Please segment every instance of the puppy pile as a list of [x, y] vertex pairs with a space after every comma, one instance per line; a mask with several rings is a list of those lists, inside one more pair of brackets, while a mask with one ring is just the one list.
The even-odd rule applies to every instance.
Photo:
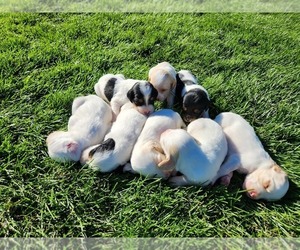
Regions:
[[[107, 74], [101, 77], [94, 87], [96, 95], [91, 95], [74, 98], [72, 108], [72, 113], [68, 123], [68, 131], [54, 131], [46, 139], [49, 157], [60, 162], [69, 161], [80, 161], [82, 165], [87, 164], [91, 167], [102, 172], [111, 172], [120, 166], [124, 166], [123, 171], [140, 174], [149, 177], [158, 177], [166, 179], [174, 186], [193, 185], [199, 185], [204, 186], [215, 183], [219, 178], [223, 185], [229, 185], [234, 170], [246, 175], [243, 187], [250, 198], [255, 199], [278, 200], [285, 195], [289, 187], [289, 183], [287, 175], [271, 158], [265, 150], [250, 124], [239, 115], [229, 112], [221, 113], [213, 120], [209, 118], [210, 99], [206, 89], [199, 85], [195, 76], [189, 70], [182, 70], [178, 72], [167, 62], [162, 62], [150, 69], [148, 81], [127, 79], [121, 74]], [[167, 108], [155, 111], [154, 101], [166, 102]], [[175, 107], [181, 110], [180, 114], [171, 109]]]

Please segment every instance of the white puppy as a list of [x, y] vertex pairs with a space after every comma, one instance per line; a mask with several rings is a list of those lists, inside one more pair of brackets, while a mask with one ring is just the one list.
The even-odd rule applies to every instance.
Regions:
[[248, 196], [253, 199], [277, 200], [283, 197], [286, 193], [289, 187], [289, 183], [287, 175], [271, 158], [267, 152], [264, 149], [253, 128], [246, 120], [239, 115], [230, 112], [226, 112], [218, 115], [214, 120], [222, 126], [228, 142], [228, 153], [225, 161], [222, 165], [216, 179], [222, 177], [225, 184], [229, 185], [233, 170], [236, 170], [241, 173], [247, 174], [243, 186], [247, 191]]
[[106, 101], [110, 102], [112, 110], [114, 114], [114, 120], [120, 112], [121, 107], [125, 104], [129, 102], [133, 103], [136, 107], [139, 112], [143, 114], [148, 115], [154, 111], [154, 102], [157, 97], [157, 91], [149, 82], [140, 80], [128, 79], [124, 79], [124, 75], [116, 75], [108, 74], [101, 77], [98, 82], [94, 87], [96, 93]]
[[164, 101], [167, 100], [167, 102], [168, 108], [172, 108], [174, 103], [174, 99], [177, 80], [176, 82], [176, 72], [174, 68], [170, 63], [166, 62], [162, 62], [153, 67], [149, 70], [148, 77], [148, 81], [157, 89], [158, 93], [157, 99], [160, 101]]
[[162, 161], [165, 157], [161, 150], [159, 140], [161, 135], [165, 130], [173, 128], [184, 128], [185, 126], [179, 114], [169, 109], [162, 109], [151, 114], [147, 120], [143, 129], [134, 147], [130, 161], [131, 163], [131, 168], [128, 164], [124, 170], [129, 172], [132, 168], [134, 172], [135, 172], [148, 177], [155, 177], [168, 178], [170, 174], [170, 171], [164, 171], [158, 168], [157, 164]]
[[112, 111], [108, 104], [96, 95], [89, 95], [75, 98], [72, 105], [72, 115], [69, 119], [68, 124], [68, 132], [60, 131], [52, 132], [47, 138], [46, 143], [48, 147], [48, 153], [50, 157], [58, 161], [78, 161], [80, 157], [82, 150], [91, 145], [94, 145], [101, 142], [111, 126], [112, 122]]
[[211, 119], [202, 118], [194, 121], [188, 125], [187, 130], [168, 130], [162, 134], [160, 140], [161, 146], [166, 155], [166, 159], [159, 163], [159, 167], [165, 170], [170, 170], [175, 169], [183, 174], [180, 176], [175, 176], [170, 178], [170, 182], [174, 185], [179, 186], [192, 184], [205, 186], [211, 183], [218, 171], [227, 153], [227, 142], [221, 127]]
[[93, 146], [86, 149], [83, 153], [81, 157], [81, 165], [86, 163], [94, 168], [102, 172], [109, 172], [115, 169], [119, 166], [126, 164], [130, 159], [131, 153], [135, 143], [146, 121], [147, 117], [136, 110], [135, 106], [130, 103], [123, 105], [120, 113], [117, 118], [117, 119], [113, 124], [111, 130], [105, 137], [104, 141], [99, 145]]

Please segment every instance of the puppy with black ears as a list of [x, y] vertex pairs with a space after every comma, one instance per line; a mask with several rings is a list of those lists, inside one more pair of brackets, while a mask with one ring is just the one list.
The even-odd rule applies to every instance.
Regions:
[[114, 118], [116, 118], [120, 112], [121, 107], [125, 104], [129, 102], [133, 103], [137, 108], [139, 112], [145, 115], [151, 114], [154, 110], [154, 102], [157, 97], [157, 91], [149, 82], [140, 80], [128, 79], [124, 79], [124, 75], [116, 75], [108, 74], [101, 77], [98, 82], [94, 87], [96, 93], [105, 100], [110, 102], [112, 110], [114, 114]]
[[[186, 123], [190, 123], [190, 122], [199, 118], [209, 118], [209, 107], [211, 103], [210, 100], [209, 95], [207, 91], [203, 86], [199, 85], [197, 80], [195, 76], [191, 72], [187, 70], [180, 70], [177, 75], [177, 82], [183, 81], [184, 86], [181, 93], [176, 93], [177, 98], [180, 105], [182, 109], [181, 115], [183, 119]], [[177, 84], [180, 86], [183, 84]]]
[[112, 171], [118, 167], [127, 163], [130, 159], [131, 153], [137, 139], [140, 134], [145, 123], [147, 119], [146, 115], [141, 114], [133, 104], [127, 102], [121, 109], [121, 111], [116, 120], [113, 124], [110, 132], [105, 136], [104, 140], [101, 144], [90, 147], [83, 151], [82, 155], [80, 160], [82, 165], [87, 164], [93, 168], [102, 172], [108, 172]]
[[48, 148], [48, 153], [51, 158], [61, 162], [70, 161], [79, 161], [82, 150], [90, 146], [101, 142], [108, 131], [111, 127], [112, 123], [112, 112], [110, 106], [102, 99], [95, 95], [88, 95], [75, 98], [72, 105], [72, 115], [69, 119], [68, 124], [68, 131], [56, 131], [49, 134], [46, 141]]
[[197, 78], [188, 70], [181, 70], [177, 73], [172, 65], [167, 62], [162, 62], [151, 68], [148, 75], [148, 79], [151, 84], [158, 90], [158, 100], [163, 101], [167, 100], [167, 104], [168, 108], [177, 107], [182, 110], [181, 115], [183, 117], [184, 121], [188, 123], [201, 117], [205, 118], [209, 118], [209, 113], [210, 99], [208, 93], [205, 88], [198, 84]]

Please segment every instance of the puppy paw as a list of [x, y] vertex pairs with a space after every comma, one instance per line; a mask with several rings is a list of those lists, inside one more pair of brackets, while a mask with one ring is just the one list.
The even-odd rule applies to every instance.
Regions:
[[220, 178], [220, 184], [226, 186], [226, 187], [229, 186], [230, 182], [231, 182], [232, 174], [232, 173], [229, 174], [224, 176]]
[[181, 176], [174, 176], [169, 178], [169, 181], [170, 185], [175, 187], [178, 186], [183, 186], [188, 185], [188, 182], [184, 176], [183, 175]]
[[125, 166], [123, 168], [123, 173], [128, 172], [133, 173], [131, 174], [135, 174], [138, 172], [135, 172], [132, 168], [131, 164], [129, 163], [125, 164]]

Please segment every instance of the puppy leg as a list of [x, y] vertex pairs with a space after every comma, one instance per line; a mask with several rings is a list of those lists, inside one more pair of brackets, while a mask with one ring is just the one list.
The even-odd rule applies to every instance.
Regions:
[[131, 167], [131, 163], [127, 162], [129, 163], [125, 164], [125, 166], [123, 168], [123, 173], [128, 172], [129, 172], [133, 174], [137, 174], [137, 172], [133, 170], [132, 165]]
[[190, 185], [190, 183], [183, 174], [182, 176], [177, 176], [171, 177], [170, 176], [169, 181], [171, 185], [172, 186], [183, 186]]
[[[226, 178], [224, 178], [224, 182], [227, 183], [227, 187], [230, 183], [230, 182], [232, 175], [230, 176], [231, 173], [236, 170], [240, 167], [240, 159], [237, 155], [233, 155], [225, 159], [225, 160], [221, 166], [217, 174], [213, 180], [212, 180], [211, 184], [213, 184], [221, 177], [229, 175], [226, 181]], [[229, 177], [229, 181], [228, 179]]]
[[231, 179], [233, 175], [233, 172], [230, 173], [226, 175], [221, 177], [220, 180], [220, 184], [225, 186], [229, 186]]
[[79, 107], [84, 104], [87, 98], [85, 97], [87, 96], [82, 96], [75, 98], [72, 104], [72, 114], [74, 114]]
[[111, 108], [113, 112], [114, 116], [114, 118], [116, 118], [120, 112], [121, 106], [122, 106], [118, 101], [117, 99], [113, 97], [111, 100], [110, 105], [111, 103]]

